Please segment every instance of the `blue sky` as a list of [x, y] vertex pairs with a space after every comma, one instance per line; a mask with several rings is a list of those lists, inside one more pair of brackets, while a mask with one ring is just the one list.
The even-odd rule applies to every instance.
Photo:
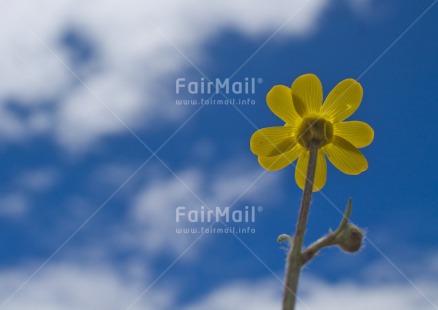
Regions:
[[[435, 128], [438, 96], [434, 88], [438, 79], [438, 8], [435, 1], [412, 2], [360, 0], [346, 0], [335, 3], [326, 0], [282, 1], [275, 5], [247, 0], [214, 2], [165, 0], [159, 3], [107, 1], [60, 2], [42, 1], [3, 2], [0, 19], [0, 146], [1, 174], [0, 201], [0, 309], [184, 309], [280, 309], [286, 249], [275, 241], [279, 234], [293, 232], [301, 196], [292, 166], [278, 172], [264, 172], [249, 149], [249, 140], [255, 129], [283, 124], [266, 106], [265, 97], [273, 85], [289, 85], [301, 74], [314, 73], [322, 80], [325, 96], [341, 79], [357, 78], [364, 90], [364, 100], [352, 118], [370, 123], [375, 132], [374, 142], [363, 150], [370, 168], [359, 176], [346, 176], [328, 164], [328, 181], [323, 190], [314, 195], [305, 243], [309, 244], [337, 225], [349, 196], [353, 198], [352, 221], [367, 231], [367, 239], [360, 253], [348, 256], [337, 249], [325, 249], [304, 270], [301, 283], [299, 309], [438, 309], [438, 253], [436, 171], [437, 132]], [[260, 208], [250, 234], [177, 234], [177, 227], [208, 227], [207, 223], [176, 222], [175, 213], [179, 205], [191, 210], [231, 206], [233, 210], [244, 210], [245, 206]], [[176, 99], [207, 100], [208, 94], [176, 94], [175, 82], [179, 77], [191, 81], [232, 77], [232, 81], [256, 78], [255, 93], [249, 95], [254, 105], [178, 105]], [[229, 95], [236, 100], [248, 99], [248, 95]], [[220, 94], [211, 99], [224, 99]]]

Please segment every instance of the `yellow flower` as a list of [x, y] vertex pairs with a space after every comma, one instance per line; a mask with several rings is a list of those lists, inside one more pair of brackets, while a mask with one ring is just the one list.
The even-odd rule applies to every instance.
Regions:
[[346, 79], [339, 83], [329, 94], [323, 103], [323, 94], [321, 82], [316, 75], [307, 74], [299, 77], [294, 81], [291, 88], [281, 85], [274, 86], [267, 95], [267, 103], [272, 112], [285, 122], [285, 126], [264, 128], [254, 132], [250, 142], [251, 151], [258, 156], [258, 161], [263, 168], [272, 171], [282, 169], [298, 159], [296, 166], [295, 179], [299, 187], [304, 189], [309, 153], [310, 140], [315, 140], [319, 143], [318, 150], [316, 172], [313, 191], [318, 191], [325, 185], [327, 170], [325, 155], [337, 169], [347, 174], [356, 175], [368, 169], [368, 162], [358, 149], [369, 145], [375, 136], [373, 130], [368, 124], [358, 121], [343, 121], [356, 111], [362, 101], [363, 91], [361, 85], [353, 79]]

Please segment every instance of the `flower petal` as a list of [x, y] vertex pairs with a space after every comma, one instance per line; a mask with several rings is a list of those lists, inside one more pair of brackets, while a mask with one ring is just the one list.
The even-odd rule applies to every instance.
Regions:
[[297, 159], [302, 150], [302, 146], [298, 144], [296, 144], [293, 148], [286, 152], [282, 154], [275, 156], [267, 157], [259, 156], [258, 159], [259, 164], [265, 169], [271, 171], [275, 171], [283, 168], [287, 166], [293, 162]]
[[292, 99], [295, 109], [301, 117], [303, 117], [308, 114], [314, 113], [318, 113], [321, 107], [323, 99], [323, 92], [321, 83], [317, 76], [313, 74], [306, 74], [297, 78], [293, 83], [291, 88], [292, 94]]
[[373, 140], [374, 136], [374, 132], [372, 128], [367, 124], [363, 122], [359, 121], [349, 121], [347, 122], [340, 122], [334, 124], [334, 135], [339, 136], [343, 138], [355, 146], [355, 147], [360, 148], [368, 146]]
[[327, 166], [326, 161], [323, 150], [321, 148], [318, 152], [317, 162], [316, 171], [313, 190], [314, 192], [318, 191], [323, 188], [326, 182], [327, 172]]
[[291, 90], [289, 87], [282, 85], [276, 85], [269, 91], [266, 98], [268, 106], [272, 112], [286, 123], [294, 127], [299, 117], [292, 103], [292, 99]]
[[270, 127], [261, 129], [255, 132], [252, 136], [250, 141], [250, 145], [251, 151], [255, 154], [259, 156], [273, 156], [278, 155], [287, 151], [291, 149], [295, 144], [295, 140], [293, 136], [293, 128], [286, 126]]
[[358, 82], [353, 79], [346, 79], [337, 84], [334, 89], [330, 92], [322, 106], [321, 112], [324, 117], [333, 122], [338, 122], [343, 120], [349, 117], [356, 111], [360, 104], [362, 99], [363, 93], [362, 87]]
[[[318, 191], [323, 188], [326, 182], [327, 170], [326, 160], [324, 154], [321, 148], [318, 152], [314, 184], [313, 188], [313, 192]], [[307, 171], [307, 167], [309, 158], [309, 150], [304, 150], [300, 156], [297, 163], [295, 173], [295, 178], [296, 182], [301, 189], [304, 189]]]
[[323, 149], [327, 157], [334, 166], [345, 174], [354, 175], [358, 174], [364, 171], [368, 168], [368, 164], [366, 159], [360, 151], [356, 147], [346, 140], [336, 135], [331, 143], [326, 145]]
[[305, 149], [303, 149], [298, 159], [298, 161], [296, 165], [295, 174], [295, 179], [298, 186], [302, 189], [304, 189], [305, 181], [307, 172], [307, 168], [309, 157], [309, 151]]

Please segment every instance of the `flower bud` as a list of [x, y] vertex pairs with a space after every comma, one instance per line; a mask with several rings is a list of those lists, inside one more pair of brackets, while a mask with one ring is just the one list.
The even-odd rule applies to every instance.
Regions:
[[282, 234], [278, 236], [277, 241], [279, 243], [285, 242], [286, 241], [290, 242], [292, 238], [288, 235], [286, 234]]
[[337, 239], [337, 243], [344, 251], [352, 253], [355, 252], [359, 251], [362, 245], [364, 234], [362, 230], [356, 226], [352, 224], [348, 223], [346, 226], [338, 236]]

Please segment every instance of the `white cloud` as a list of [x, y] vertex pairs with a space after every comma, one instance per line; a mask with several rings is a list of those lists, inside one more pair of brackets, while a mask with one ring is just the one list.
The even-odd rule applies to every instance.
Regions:
[[[318, 19], [329, 5], [328, 0], [282, 0], [274, 5], [259, 1], [225, 1], [212, 3], [199, 0], [184, 1], [168, 0], [151, 3], [138, 0], [126, 2], [96, 0], [68, 1], [45, 0], [37, 1], [24, 0], [18, 1], [2, 1], [0, 13], [0, 47], [2, 51], [0, 62], [0, 138], [17, 141], [45, 133], [52, 134], [58, 143], [69, 150], [84, 149], [104, 136], [128, 132], [124, 127], [60, 62], [64, 62], [78, 74], [86, 85], [129, 126], [135, 129], [150, 128], [151, 124], [182, 117], [186, 111], [176, 107], [169, 99], [169, 89], [163, 89], [162, 82], [190, 66], [166, 39], [171, 41], [192, 59], [202, 59], [202, 45], [206, 39], [216, 35], [227, 28], [239, 31], [244, 35], [265, 35], [273, 33], [289, 18], [279, 35], [307, 35], [316, 28]], [[72, 55], [73, 51], [61, 43], [68, 31], [74, 31], [96, 55], [82, 66], [75, 64]], [[28, 117], [19, 116], [6, 102], [12, 98], [20, 108], [26, 110]]]
[[6, 188], [7, 192], [0, 195], [0, 217], [16, 218], [20, 218], [26, 215], [30, 209], [32, 200], [32, 195], [50, 190], [55, 184], [58, 178], [58, 175], [54, 169], [46, 167], [44, 168], [39, 168], [23, 172], [14, 177], [9, 184], [10, 188]]
[[17, 218], [21, 217], [28, 211], [30, 203], [25, 195], [16, 191], [15, 193], [9, 193], [0, 197], [0, 217]]
[[[372, 309], [381, 310], [393, 309], [402, 310], [427, 310], [436, 308], [415, 288], [406, 282], [374, 283], [359, 283], [348, 281], [332, 284], [316, 278], [310, 279], [306, 275], [302, 277], [300, 297], [301, 301], [297, 303], [297, 310], [349, 309], [366, 310]], [[281, 309], [282, 292], [281, 283], [271, 280], [265, 280], [257, 282], [242, 282], [230, 283], [217, 289], [192, 305], [186, 306], [185, 310], [209, 309], [214, 310], [231, 310], [237, 308], [244, 310]], [[431, 302], [438, 306], [438, 298], [435, 293], [438, 288], [438, 283], [436, 279], [432, 282], [417, 281], [418, 285], [426, 296], [432, 299]]]
[[350, 0], [349, 3], [352, 9], [356, 12], [361, 15], [368, 13], [370, 13], [372, 5], [373, 0]]
[[438, 283], [436, 280], [432, 282], [426, 282], [416, 279], [414, 281], [421, 290], [427, 297], [406, 281], [400, 282], [389, 282], [384, 283], [374, 282], [363, 284], [351, 282], [344, 282], [333, 284], [314, 279], [303, 283], [304, 301], [307, 306], [301, 305], [300, 309], [353, 309], [364, 310], [369, 309], [384, 310], [388, 309], [409, 310], [413, 309], [424, 310], [434, 308], [429, 301], [429, 297], [434, 304], [438, 305], [438, 298], [434, 293], [438, 288]]
[[[244, 280], [236, 280], [223, 284], [185, 306], [179, 304], [175, 297], [184, 292], [184, 287], [155, 285], [142, 297], [142, 293], [154, 279], [153, 277], [146, 279], [134, 273], [119, 272], [115, 267], [101, 261], [95, 265], [67, 262], [52, 263], [44, 268], [0, 309], [15, 310], [39, 309], [50, 310], [54, 309], [115, 310], [126, 309], [131, 306], [130, 310], [143, 309], [161, 310], [166, 309], [201, 310], [233, 310], [237, 308], [243, 310], [281, 309], [282, 284], [274, 279]], [[404, 310], [424, 310], [435, 309], [438, 302], [438, 297], [435, 293], [438, 288], [437, 278], [426, 281], [419, 274], [413, 280], [421, 292], [405, 281], [377, 282], [360, 282], [348, 280], [331, 283], [304, 273], [300, 285], [301, 289], [300, 296], [301, 301], [297, 305], [298, 310], [351, 309], [366, 310], [370, 309], [383, 310], [391, 309]], [[27, 267], [17, 267], [0, 271], [0, 305], [6, 302], [35, 269]], [[425, 265], [423, 273], [427, 273], [427, 266]], [[172, 277], [171, 273], [165, 277]]]
[[[152, 309], [156, 310], [171, 309], [194, 310], [233, 310], [237, 308], [243, 310], [281, 309], [282, 283], [272, 278], [253, 280], [235, 280], [224, 283], [186, 305], [179, 304], [176, 297], [184, 292], [184, 287], [176, 285], [164, 285], [159, 283], [151, 287], [144, 296], [142, 294], [156, 278], [149, 276], [144, 277], [144, 272], [126, 272], [128, 268], [109, 264], [104, 260], [92, 264], [81, 261], [74, 262], [70, 260], [50, 264], [41, 270], [33, 279], [23, 286], [13, 298], [9, 298], [28, 278], [36, 266], [20, 266], [0, 271], [0, 309], [7, 310], [42, 309], [46, 310], [57, 309], [111, 310], [130, 309]], [[366, 281], [360, 282], [356, 279], [345, 279], [334, 283], [330, 283], [313, 275], [306, 273], [302, 276], [300, 286], [300, 300], [297, 304], [299, 310], [350, 309], [366, 310], [370, 309], [383, 310], [391, 309], [404, 310], [424, 310], [435, 309], [438, 302], [438, 297], [435, 293], [438, 288], [438, 279], [427, 276], [430, 268], [434, 268], [435, 262], [428, 264], [434, 256], [430, 256], [421, 262], [423, 269], [411, 278], [416, 287], [402, 279], [387, 281]], [[172, 272], [166, 274], [166, 278], [172, 279]], [[137, 266], [131, 266], [135, 270]], [[8, 300], [7, 304], [1, 305]]]
[[87, 82], [87, 88], [81, 87], [76, 88], [65, 100], [60, 108], [55, 115], [55, 126], [58, 130], [55, 133], [55, 137], [60, 145], [68, 149], [82, 149], [88, 146], [98, 138], [103, 135], [117, 134], [128, 128], [135, 128], [141, 120], [142, 115], [149, 112], [148, 107], [142, 104], [142, 98], [138, 88], [133, 87], [124, 80], [117, 76], [109, 74], [90, 78]]
[[202, 310], [206, 309], [213, 310], [233, 310], [237, 309], [244, 310], [256, 310], [277, 309], [281, 309], [281, 288], [274, 281], [266, 280], [268, 281], [251, 282], [240, 282], [232, 283], [218, 289], [194, 304], [184, 308], [184, 310]]
[[[30, 309], [37, 310], [75, 310], [79, 309], [88, 310], [116, 310], [125, 309], [138, 298], [143, 289], [141, 279], [129, 278], [120, 274], [113, 269], [101, 263], [97, 265], [90, 266], [67, 263], [56, 263], [46, 267], [18, 291], [17, 295], [13, 294], [28, 278], [32, 272], [32, 268], [18, 268], [0, 272], [0, 308], [6, 310], [26, 310]], [[153, 289], [147, 297], [134, 305], [130, 310], [135, 310], [139, 309], [146, 310], [166, 309], [172, 301], [173, 296], [166, 291]]]
[[128, 220], [130, 228], [128, 234], [121, 237], [122, 244], [132, 243], [135, 247], [142, 243], [146, 250], [152, 253], [163, 253], [167, 251], [179, 253], [186, 249], [189, 244], [195, 240], [198, 235], [177, 234], [175, 230], [179, 227], [185, 227], [183, 223], [176, 223], [176, 207], [183, 206], [190, 210], [200, 210], [203, 205], [206, 209], [231, 206], [236, 209], [244, 209], [245, 205], [258, 205], [266, 203], [271, 205], [279, 198], [279, 193], [274, 190], [265, 190], [269, 188], [279, 188], [275, 185], [279, 180], [279, 174], [267, 174], [261, 175], [261, 170], [240, 160], [230, 160], [219, 167], [219, 169], [207, 172], [195, 167], [176, 172], [181, 180], [173, 176], [150, 178], [140, 190], [134, 202], [130, 216]]
[[30, 170], [25, 172], [19, 175], [15, 181], [16, 185], [24, 190], [28, 190], [36, 192], [44, 191], [48, 190], [54, 186], [58, 178], [58, 175], [54, 169], [50, 168], [38, 168], [40, 169]]

